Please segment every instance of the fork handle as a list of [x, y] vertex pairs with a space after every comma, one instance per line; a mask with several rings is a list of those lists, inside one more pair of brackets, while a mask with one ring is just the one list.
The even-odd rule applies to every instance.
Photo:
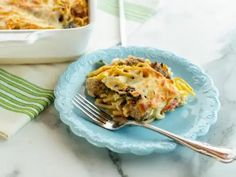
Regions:
[[222, 147], [218, 147], [205, 143], [194, 140], [187, 139], [185, 138], [157, 127], [150, 124], [144, 123], [134, 122], [132, 121], [128, 124], [144, 127], [157, 132], [169, 138], [174, 140], [178, 143], [186, 146], [193, 150], [203, 154], [207, 155], [216, 159], [220, 161], [225, 163], [229, 163], [235, 160], [236, 160], [236, 150], [231, 149]]

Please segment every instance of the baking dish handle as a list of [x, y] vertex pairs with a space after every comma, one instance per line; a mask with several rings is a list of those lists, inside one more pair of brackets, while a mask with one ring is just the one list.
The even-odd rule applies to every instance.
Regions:
[[3, 37], [0, 36], [0, 47], [13, 47], [29, 45], [33, 44], [40, 39], [47, 38], [47, 37], [53, 35], [48, 31], [35, 31], [37, 32], [33, 32], [29, 33], [30, 32], [22, 33], [2, 33]]

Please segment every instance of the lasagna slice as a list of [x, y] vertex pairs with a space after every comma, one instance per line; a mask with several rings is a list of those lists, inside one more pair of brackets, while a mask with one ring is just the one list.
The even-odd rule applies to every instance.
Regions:
[[171, 111], [185, 103], [189, 94], [194, 95], [193, 89], [182, 79], [178, 77], [176, 78], [172, 78], [172, 74], [169, 67], [162, 63], [152, 63], [148, 60], [132, 56], [125, 59], [114, 59], [111, 65], [105, 65], [90, 73], [88, 75], [86, 82], [86, 86], [88, 94], [96, 99], [95, 104], [103, 109], [113, 116], [116, 119], [133, 119], [137, 121], [151, 121], [155, 119], [162, 119], [167, 111]]

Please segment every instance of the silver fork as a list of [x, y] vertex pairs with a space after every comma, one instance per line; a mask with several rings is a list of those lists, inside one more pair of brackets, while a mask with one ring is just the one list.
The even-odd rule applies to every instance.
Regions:
[[236, 160], [236, 152], [235, 150], [222, 147], [216, 147], [209, 144], [193, 140], [190, 140], [170, 132], [147, 123], [134, 121], [130, 120], [121, 123], [119, 122], [114, 121], [111, 116], [86, 99], [86, 98], [79, 93], [77, 93], [73, 100], [73, 103], [80, 111], [84, 113], [87, 117], [86, 119], [106, 129], [111, 130], [117, 130], [125, 126], [130, 125], [144, 127], [159, 133], [175, 141], [180, 144], [188, 147], [192, 149], [193, 150], [208, 156], [213, 157], [222, 162], [227, 163], [231, 162], [235, 160]]

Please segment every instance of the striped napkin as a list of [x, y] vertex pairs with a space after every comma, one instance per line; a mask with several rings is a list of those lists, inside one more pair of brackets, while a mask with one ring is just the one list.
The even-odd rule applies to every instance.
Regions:
[[41, 65], [1, 65], [0, 68], [0, 137], [7, 138], [14, 134], [21, 128], [31, 120], [37, 116], [46, 107], [52, 103], [54, 99], [53, 90], [56, 83], [58, 77], [63, 71], [67, 65], [68, 64], [64, 63], [59, 64]]
[[[16, 132], [33, 119], [49, 105], [53, 103], [54, 98], [53, 91], [59, 76], [65, 69], [69, 63], [59, 63], [61, 64], [29, 65], [0, 65], [0, 137], [7, 139], [16, 133]], [[110, 47], [115, 45], [119, 42], [120, 36], [119, 38], [118, 0], [98, 0], [98, 7], [96, 15], [96, 20], [95, 29], [92, 35], [89, 51], [100, 48]], [[132, 34], [143, 23], [155, 14], [157, 10], [158, 0], [150, 0], [145, 1], [139, 0], [125, 0], [125, 6], [127, 22], [127, 35]]]

